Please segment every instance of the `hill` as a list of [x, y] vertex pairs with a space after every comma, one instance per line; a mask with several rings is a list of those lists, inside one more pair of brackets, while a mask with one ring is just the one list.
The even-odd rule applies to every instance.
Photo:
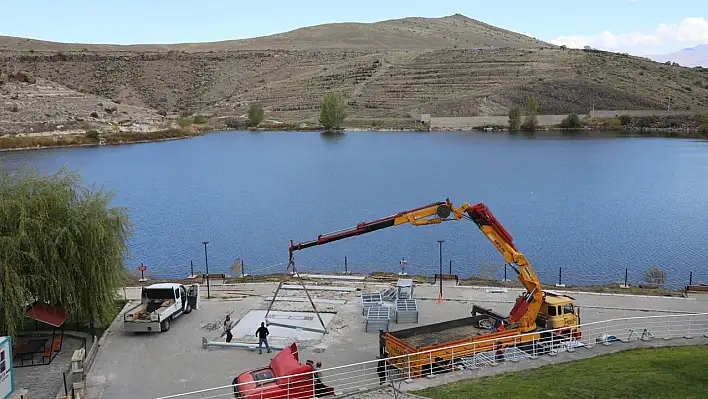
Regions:
[[[435, 116], [474, 116], [503, 115], [530, 96], [537, 97], [543, 114], [588, 113], [594, 104], [596, 110], [666, 110], [670, 98], [672, 110], [694, 110], [708, 108], [708, 70], [685, 68], [657, 63], [644, 58], [597, 51], [570, 50], [553, 46], [461, 16], [456, 15], [437, 19], [411, 18], [368, 24], [333, 24], [307, 28], [262, 38], [203, 44], [117, 46], [92, 45], [85, 51], [72, 44], [54, 44], [30, 40], [13, 46], [24, 51], [0, 51], [0, 72], [26, 71], [58, 88], [96, 97], [77, 109], [75, 117], [84, 118], [96, 109], [92, 103], [113, 101], [142, 110], [152, 115], [206, 114], [214, 121], [229, 117], [244, 117], [250, 103], [259, 102], [265, 106], [267, 119], [296, 124], [317, 124], [321, 98], [329, 90], [341, 92], [346, 98], [350, 126], [400, 126], [411, 122], [412, 114], [429, 113]], [[0, 104], [11, 104], [15, 89], [0, 88]], [[65, 97], [57, 96], [46, 101], [66, 101]], [[45, 115], [39, 112], [31, 118], [42, 119]], [[5, 113], [3, 119], [19, 115]]]
[[107, 52], [149, 52], [172, 51], [200, 52], [250, 50], [312, 50], [335, 49], [353, 50], [392, 49], [433, 49], [458, 47], [469, 48], [509, 47], [522, 48], [554, 47], [554, 46], [527, 36], [492, 26], [464, 16], [458, 14], [440, 18], [407, 18], [370, 23], [338, 23], [313, 26], [268, 36], [246, 39], [199, 43], [122, 45], [100, 44], [79, 44], [61, 43], [4, 36], [0, 36], [0, 51]]
[[708, 43], [691, 48], [682, 49], [682, 50], [668, 54], [651, 56], [649, 58], [658, 62], [665, 62], [669, 61], [678, 63], [683, 66], [690, 67], [695, 67], [699, 66], [708, 68]]

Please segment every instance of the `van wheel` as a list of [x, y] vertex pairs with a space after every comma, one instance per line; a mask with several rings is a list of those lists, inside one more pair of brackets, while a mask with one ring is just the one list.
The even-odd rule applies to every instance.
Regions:
[[170, 319], [168, 318], [161, 323], [161, 332], [165, 332], [169, 331], [170, 327]]
[[187, 302], [184, 313], [187, 314], [191, 313], [192, 309], [191, 305], [188, 303]]

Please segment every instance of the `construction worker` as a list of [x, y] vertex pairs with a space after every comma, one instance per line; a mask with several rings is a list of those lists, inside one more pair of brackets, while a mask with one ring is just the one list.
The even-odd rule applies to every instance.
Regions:
[[386, 368], [387, 366], [386, 361], [387, 363], [386, 358], [388, 357], [388, 353], [384, 352], [380, 357], [378, 362], [377, 365], [377, 373], [379, 377], [380, 381], [380, 385], [383, 385], [386, 381]]
[[267, 351], [267, 353], [271, 353], [271, 352], [267, 339], [268, 334], [269, 336], [269, 331], [266, 326], [265, 328], [265, 323], [261, 321], [261, 326], [256, 330], [256, 334], [254, 334], [258, 337], [259, 341], [259, 354], [262, 354], [262, 345], [265, 344]]
[[232, 335], [231, 330], [233, 326], [233, 324], [230, 318], [230, 315], [227, 315], [225, 319], [224, 324], [223, 326], [224, 330], [221, 336], [227, 335], [226, 336], [226, 341], [227, 343], [231, 342], [232, 338]]

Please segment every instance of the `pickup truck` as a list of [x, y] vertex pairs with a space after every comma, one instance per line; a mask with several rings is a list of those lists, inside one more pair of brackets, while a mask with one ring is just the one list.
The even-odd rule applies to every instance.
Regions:
[[232, 382], [235, 399], [307, 399], [317, 397], [334, 396], [334, 389], [321, 383], [312, 376], [313, 366], [311, 360], [302, 365], [299, 361], [297, 345], [294, 343], [277, 354], [271, 361], [269, 366], [241, 373]]
[[159, 283], [142, 288], [140, 304], [125, 312], [124, 317], [123, 329], [127, 332], [168, 332], [172, 320], [195, 309], [199, 309], [199, 285], [195, 284], [187, 286], [175, 283]]

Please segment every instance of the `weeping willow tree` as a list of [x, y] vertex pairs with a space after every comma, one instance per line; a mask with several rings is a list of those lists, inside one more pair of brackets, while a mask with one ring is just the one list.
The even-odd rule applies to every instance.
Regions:
[[130, 221], [122, 208], [110, 208], [111, 192], [82, 185], [80, 176], [63, 168], [55, 174], [44, 176], [35, 170], [27, 169], [15, 172], [0, 171], [0, 335], [15, 335], [23, 324], [25, 306], [36, 301], [62, 306], [76, 319], [104, 322], [111, 317], [117, 290], [123, 282], [125, 270], [123, 262], [131, 229]]

